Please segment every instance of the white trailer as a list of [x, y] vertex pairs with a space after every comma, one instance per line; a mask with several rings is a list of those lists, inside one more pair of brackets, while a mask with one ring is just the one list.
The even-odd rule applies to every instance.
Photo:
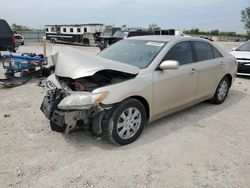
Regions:
[[103, 31], [104, 27], [104, 25], [102, 24], [95, 23], [91, 24], [81, 24], [61, 25], [45, 25], [45, 27], [46, 39], [54, 43], [77, 44], [80, 45], [92, 45], [90, 46], [96, 45], [97, 37], [100, 36]]

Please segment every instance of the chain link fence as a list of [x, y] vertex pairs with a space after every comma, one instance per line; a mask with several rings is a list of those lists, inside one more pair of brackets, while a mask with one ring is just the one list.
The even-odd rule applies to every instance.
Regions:
[[[41, 43], [43, 40], [43, 36], [45, 36], [45, 32], [43, 31], [19, 31], [16, 33], [23, 35], [24, 39], [25, 39], [25, 43]], [[193, 35], [191, 36], [198, 37], [205, 37], [211, 39], [215, 41], [232, 42], [243, 42], [247, 40], [247, 38], [246, 37], [238, 36], [224, 36], [218, 35], [220, 36], [204, 35]]]
[[43, 40], [44, 35], [45, 37], [45, 32], [43, 31], [18, 31], [17, 34], [21, 34], [24, 37], [25, 43], [41, 43]]

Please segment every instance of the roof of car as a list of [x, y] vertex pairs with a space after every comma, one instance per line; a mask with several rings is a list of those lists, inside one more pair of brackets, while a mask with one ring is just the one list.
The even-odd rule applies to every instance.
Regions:
[[141, 36], [131, 37], [127, 39], [145, 40], [151, 40], [159, 42], [168, 42], [172, 40], [179, 40], [185, 39], [189, 40], [187, 39], [195, 40], [206, 41], [208, 40], [193, 37], [185, 36], [177, 36], [161, 35], [149, 35], [145, 36]]

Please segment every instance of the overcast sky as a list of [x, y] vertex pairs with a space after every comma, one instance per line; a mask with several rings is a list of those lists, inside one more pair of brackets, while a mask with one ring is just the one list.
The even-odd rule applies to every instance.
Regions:
[[146, 27], [151, 23], [155, 23], [164, 28], [174, 28], [180, 30], [194, 28], [199, 28], [203, 30], [208, 30], [217, 29], [225, 31], [235, 31], [243, 34], [245, 31], [241, 22], [240, 10], [250, 6], [250, 0], [180, 0], [39, 0], [0, 0], [0, 17], [6, 19], [10, 24], [15, 23], [28, 26], [34, 28], [43, 28], [45, 24], [64, 24], [87, 23], [94, 23], [115, 24], [115, 26], [120, 26], [124, 24], [128, 26], [139, 26]]

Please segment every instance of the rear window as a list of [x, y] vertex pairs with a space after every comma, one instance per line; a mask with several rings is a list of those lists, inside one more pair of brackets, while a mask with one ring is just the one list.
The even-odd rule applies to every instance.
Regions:
[[6, 21], [2, 20], [0, 20], [0, 34], [7, 34], [12, 35], [12, 31], [11, 31], [10, 27]]
[[16, 39], [22, 39], [22, 37], [20, 36], [15, 36]]
[[194, 42], [194, 46], [196, 53], [198, 61], [202, 61], [212, 59], [214, 58], [214, 56], [211, 45], [205, 42]]

